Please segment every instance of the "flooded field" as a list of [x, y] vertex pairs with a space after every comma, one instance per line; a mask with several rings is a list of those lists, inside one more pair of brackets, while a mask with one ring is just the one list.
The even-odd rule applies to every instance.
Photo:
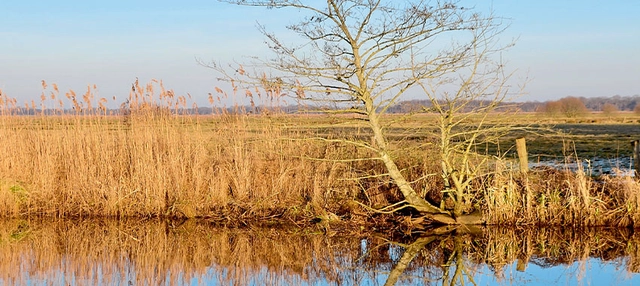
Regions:
[[519, 136], [523, 136], [527, 137], [527, 148], [532, 161], [562, 160], [568, 157], [583, 159], [606, 161], [610, 161], [609, 165], [616, 167], [625, 168], [629, 167], [629, 159], [632, 155], [631, 141], [637, 139], [638, 124], [590, 124], [586, 123], [578, 124], [562, 123], [548, 126], [552, 132], [542, 133], [536, 136], [528, 136], [524, 133], [514, 133], [513, 137], [504, 139], [503, 145]]
[[[529, 152], [530, 168], [543, 167], [550, 167], [561, 170], [568, 170], [574, 172], [581, 170], [590, 176], [610, 175], [615, 176], [633, 176], [632, 141], [637, 139], [638, 124], [595, 124], [583, 123], [579, 124], [561, 123], [550, 127], [554, 132], [541, 134], [537, 136], [528, 136], [524, 133], [519, 133], [504, 140], [502, 144], [507, 146], [519, 136], [528, 137], [527, 148]], [[515, 150], [508, 150], [508, 157], [516, 157]]]
[[474, 285], [616, 285], [638, 285], [640, 281], [640, 235], [631, 229], [516, 228], [492, 227], [469, 229], [464, 227], [431, 229], [410, 237], [396, 238], [377, 233], [348, 234], [334, 233], [327, 235], [310, 233], [306, 230], [267, 228], [228, 229], [193, 220], [173, 221], [58, 220], [54, 221], [0, 220], [0, 285]]
[[593, 157], [593, 158], [568, 161], [566, 160], [551, 160], [529, 163], [529, 168], [549, 167], [561, 170], [568, 170], [574, 172], [581, 170], [590, 176], [610, 175], [613, 176], [635, 176], [635, 172], [633, 170], [633, 159], [629, 157], [608, 159], [599, 157]]

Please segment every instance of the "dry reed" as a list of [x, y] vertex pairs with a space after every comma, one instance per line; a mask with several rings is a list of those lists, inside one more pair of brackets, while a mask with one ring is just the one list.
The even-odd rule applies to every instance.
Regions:
[[[340, 200], [350, 200], [359, 188], [350, 178], [356, 177], [348, 163], [338, 161], [345, 149], [335, 145], [300, 139], [298, 132], [287, 132], [277, 124], [278, 117], [228, 113], [225, 109], [213, 117], [177, 115], [186, 105], [186, 97], [176, 97], [159, 83], [152, 83], [143, 88], [136, 82], [128, 101], [121, 108], [119, 116], [108, 116], [105, 108], [91, 108], [93, 88], [89, 88], [82, 101], [77, 100], [74, 92], [68, 92], [67, 97], [73, 104], [73, 113], [59, 109], [54, 114], [48, 110], [17, 110], [4, 104], [0, 130], [0, 151], [5, 155], [0, 164], [0, 203], [3, 216], [47, 215], [60, 217], [87, 216], [125, 217], [132, 216], [163, 217], [209, 217], [238, 222], [247, 219], [281, 217], [305, 218], [336, 209]], [[159, 95], [153, 94], [158, 84], [161, 90]], [[43, 97], [43, 108], [47, 99]], [[26, 116], [17, 113], [37, 115]]]
[[[95, 96], [97, 87], [89, 85], [82, 97], [70, 90], [61, 99], [57, 85], [43, 82], [42, 102], [20, 107], [16, 101], [0, 91], [0, 172], [0, 217], [44, 216], [69, 217], [202, 217], [233, 224], [245, 224], [249, 221], [292, 221], [305, 225], [312, 218], [335, 218], [375, 223], [378, 218], [358, 207], [355, 201], [377, 208], [401, 201], [402, 197], [387, 176], [383, 166], [374, 160], [349, 160], [376, 157], [367, 151], [349, 144], [345, 139], [362, 140], [370, 136], [361, 125], [337, 125], [346, 119], [276, 113], [281, 91], [268, 87], [247, 92], [253, 103], [249, 110], [236, 104], [229, 108], [221, 104], [229, 96], [237, 97], [238, 87], [229, 95], [219, 88], [208, 96], [215, 114], [206, 116], [188, 113], [199, 107], [190, 103], [189, 96], [179, 96], [156, 80], [144, 86], [136, 81], [127, 100], [117, 112], [106, 107], [114, 102]], [[640, 186], [635, 179], [622, 176], [591, 178], [584, 169], [574, 172], [551, 169], [536, 169], [525, 175], [513, 170], [503, 160], [492, 160], [492, 165], [475, 182], [470, 207], [481, 210], [489, 224], [590, 225], [640, 226]], [[406, 177], [422, 195], [436, 205], [441, 203], [443, 184], [439, 173], [438, 156], [429, 136], [415, 136], [416, 132], [428, 133], [429, 117], [421, 117], [419, 126], [411, 127], [403, 117], [398, 120], [406, 129], [389, 137], [390, 145], [399, 148], [393, 155]], [[258, 106], [269, 106], [268, 112]]]

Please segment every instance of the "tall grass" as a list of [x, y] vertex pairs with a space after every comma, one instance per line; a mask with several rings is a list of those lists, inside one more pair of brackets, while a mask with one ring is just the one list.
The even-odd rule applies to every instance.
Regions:
[[4, 104], [0, 132], [0, 152], [4, 154], [0, 164], [0, 201], [2, 216], [32, 215], [67, 216], [169, 216], [226, 218], [233, 213], [233, 220], [279, 216], [313, 216], [336, 205], [338, 199], [350, 199], [358, 188], [352, 181], [341, 179], [353, 177], [348, 164], [330, 160], [342, 157], [340, 148], [308, 140], [299, 140], [300, 134], [288, 132], [276, 123], [278, 117], [229, 113], [224, 109], [212, 116], [186, 116], [175, 114], [186, 105], [184, 97], [174, 98], [173, 93], [160, 86], [161, 92], [155, 95], [153, 82], [144, 89], [136, 83], [127, 103], [123, 105], [120, 116], [109, 116], [106, 109], [91, 109], [92, 89], [88, 90], [84, 103], [77, 101], [73, 92], [67, 93], [75, 109], [71, 115], [61, 109], [50, 115], [40, 110], [26, 111], [38, 115], [28, 116], [15, 115], [23, 111]]
[[491, 224], [522, 224], [555, 225], [636, 227], [640, 224], [640, 184], [636, 178], [625, 175], [606, 175], [598, 177], [587, 176], [585, 170], [581, 168], [574, 172], [547, 167], [536, 169], [527, 174], [499, 171], [484, 183], [491, 186], [485, 191], [483, 200], [486, 200], [485, 216]]
[[[157, 80], [142, 86], [136, 81], [126, 102], [116, 111], [106, 108], [116, 103], [95, 96], [97, 88], [91, 85], [81, 97], [71, 90], [61, 97], [57, 85], [44, 82], [41, 103], [30, 102], [23, 107], [0, 91], [0, 217], [31, 216], [78, 217], [205, 217], [228, 223], [241, 224], [253, 220], [277, 220], [304, 223], [315, 217], [330, 218], [337, 214], [340, 218], [372, 222], [377, 219], [353, 201], [375, 208], [379, 208], [404, 200], [387, 176], [383, 166], [374, 160], [350, 160], [377, 157], [368, 151], [335, 139], [361, 140], [370, 136], [361, 125], [337, 125], [345, 119], [302, 114], [294, 115], [273, 112], [281, 100], [277, 91], [256, 89], [244, 94], [252, 100], [250, 110], [237, 104], [229, 108], [221, 103], [228, 97], [238, 97], [238, 87], [230, 96], [219, 88], [209, 98], [214, 115], [186, 115], [188, 108], [197, 109], [187, 96], [177, 96]], [[593, 225], [640, 226], [640, 186], [636, 179], [624, 176], [591, 178], [584, 169], [574, 172], [551, 169], [538, 169], [524, 175], [508, 167], [508, 162], [497, 159], [490, 165], [481, 167], [485, 172], [475, 182], [471, 208], [480, 210], [490, 224]], [[447, 206], [448, 202], [441, 202], [443, 185], [439, 171], [438, 154], [429, 136], [417, 136], [415, 132], [428, 132], [429, 116], [411, 124], [403, 117], [399, 121], [404, 127], [388, 138], [397, 151], [392, 154], [406, 177], [420, 194], [435, 204]], [[270, 106], [270, 113], [262, 112], [258, 106]]]

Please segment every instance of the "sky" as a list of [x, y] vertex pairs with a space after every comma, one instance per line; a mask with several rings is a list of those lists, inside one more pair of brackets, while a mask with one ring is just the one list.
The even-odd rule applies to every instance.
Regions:
[[[143, 83], [157, 78], [178, 95], [190, 94], [199, 105], [206, 105], [208, 94], [220, 86], [215, 71], [198, 64], [197, 59], [222, 63], [244, 62], [250, 56], [270, 56], [264, 42], [265, 38], [256, 28], [257, 21], [276, 34], [303, 15], [294, 10], [241, 7], [211, 0], [69, 1], [0, 0], [0, 89], [10, 97], [17, 98], [19, 102], [38, 101], [42, 90], [41, 81], [57, 84], [63, 93], [69, 90], [84, 91], [88, 85], [98, 85], [97, 96], [124, 102], [136, 77]], [[480, 1], [462, 0], [461, 4], [474, 7], [481, 12], [493, 11], [494, 15], [507, 18], [510, 25], [501, 37], [507, 41], [516, 38], [516, 45], [504, 54], [508, 67], [516, 72], [516, 79], [527, 84], [520, 101], [557, 99], [567, 96], [625, 96], [640, 95], [640, 9], [639, 0], [596, 1], [592, 0], [506, 0]]]

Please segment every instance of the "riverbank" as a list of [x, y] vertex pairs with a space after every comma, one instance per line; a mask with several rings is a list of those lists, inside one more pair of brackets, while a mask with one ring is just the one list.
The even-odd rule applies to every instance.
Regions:
[[[342, 223], [364, 227], [419, 229], [428, 222], [403, 209], [396, 215], [383, 215], [373, 211], [402, 201], [402, 196], [391, 184], [384, 168], [366, 148], [359, 148], [345, 140], [367, 137], [366, 126], [346, 125], [339, 120], [311, 115], [238, 115], [224, 114], [206, 117], [182, 116], [152, 112], [120, 116], [80, 115], [72, 116], [1, 116], [0, 121], [0, 152], [4, 154], [0, 164], [0, 215], [6, 217], [137, 217], [204, 218], [236, 225], [252, 222], [293, 223], [303, 226]], [[475, 192], [469, 202], [490, 224], [589, 225], [599, 225], [632, 227], [640, 226], [640, 184], [634, 178], [626, 176], [591, 177], [585, 169], [574, 171], [540, 168], [524, 174], [510, 167], [511, 161], [494, 157], [482, 169], [484, 174], [472, 182]], [[404, 174], [420, 194], [436, 205], [448, 205], [439, 192], [445, 188], [438, 174], [438, 157], [430, 138], [425, 136], [408, 137], [416, 131], [397, 129], [389, 141], [397, 146], [396, 159]], [[428, 119], [420, 118], [422, 124], [428, 124]]]

